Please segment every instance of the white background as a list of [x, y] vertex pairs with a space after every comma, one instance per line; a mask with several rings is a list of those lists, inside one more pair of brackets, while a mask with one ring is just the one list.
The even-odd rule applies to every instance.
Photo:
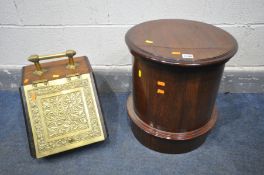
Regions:
[[124, 36], [127, 30], [134, 25], [147, 20], [166, 18], [175, 18], [196, 20], [206, 22], [220, 27], [229, 32], [237, 39], [239, 46], [239, 51], [236, 55], [227, 65], [239, 67], [258, 66], [264, 66], [264, 0], [167, 0], [41, 0], [0, 0], [0, 66], [20, 66], [28, 64], [26, 60], [29, 55], [34, 54], [49, 54], [63, 51], [66, 49], [75, 49], [78, 55], [84, 55], [88, 56], [93, 66], [123, 66], [131, 64], [131, 57], [124, 41]]

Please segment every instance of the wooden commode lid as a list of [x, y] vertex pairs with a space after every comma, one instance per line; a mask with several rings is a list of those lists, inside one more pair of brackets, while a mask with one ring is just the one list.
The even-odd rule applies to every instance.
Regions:
[[219, 28], [209, 24], [189, 20], [171, 19], [163, 19], [161, 20], [155, 20], [142, 23], [131, 28], [126, 35], [126, 42], [132, 54], [138, 56], [155, 61], [168, 64], [183, 66], [199, 66], [219, 63], [228, 61], [237, 51], [237, 42], [230, 34]]

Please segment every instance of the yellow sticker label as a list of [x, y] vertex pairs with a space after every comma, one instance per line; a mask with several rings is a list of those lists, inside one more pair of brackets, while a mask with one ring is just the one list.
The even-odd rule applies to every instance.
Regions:
[[142, 74], [141, 70], [138, 70], [138, 76], [141, 77], [142, 75]]
[[155, 43], [153, 41], [149, 40], [145, 40], [145, 43], [151, 44]]

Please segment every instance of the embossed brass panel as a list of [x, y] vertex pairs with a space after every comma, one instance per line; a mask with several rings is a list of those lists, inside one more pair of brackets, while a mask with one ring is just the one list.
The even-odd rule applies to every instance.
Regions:
[[[28, 60], [35, 64], [23, 67], [22, 84], [20, 90], [24, 109], [25, 119], [30, 147], [31, 155], [36, 158], [40, 158], [61, 152], [104, 140], [106, 139], [107, 135], [93, 78], [92, 70], [87, 57], [80, 57], [73, 59], [76, 52], [72, 50], [68, 50], [62, 53], [42, 56], [36, 55], [31, 56]], [[39, 61], [49, 59], [63, 57], [68, 56], [68, 60], [63, 60], [46, 63], [40, 65]]]
[[31, 126], [35, 150], [37, 159], [39, 158], [67, 150], [103, 140], [105, 139], [105, 132], [101, 114], [100, 108], [97, 102], [97, 97], [91, 82], [92, 76], [89, 74], [83, 74], [81, 75], [68, 78], [64, 78], [50, 81], [46, 83], [42, 83], [27, 85], [22, 88], [26, 101], [29, 121]]

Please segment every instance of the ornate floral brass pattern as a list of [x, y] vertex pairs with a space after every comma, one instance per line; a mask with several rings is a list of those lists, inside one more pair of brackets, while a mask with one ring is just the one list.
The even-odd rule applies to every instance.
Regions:
[[48, 138], [52, 138], [79, 130], [88, 129], [89, 127], [87, 115], [85, 111], [81, 92], [82, 91], [79, 90], [71, 92], [65, 94], [52, 96], [50, 97], [42, 98], [41, 103], [43, 114], [45, 125], [46, 125], [47, 133]]
[[90, 143], [97, 142], [105, 139], [103, 124], [100, 118], [100, 113], [97, 105], [94, 91], [91, 82], [91, 78], [89, 74], [84, 74], [77, 77], [59, 79], [50, 81], [46, 84], [30, 85], [25, 86], [24, 90], [28, 106], [28, 110], [30, 122], [32, 129], [33, 137], [36, 153], [36, 157], [38, 158], [64, 151], [70, 149], [89, 144]]

